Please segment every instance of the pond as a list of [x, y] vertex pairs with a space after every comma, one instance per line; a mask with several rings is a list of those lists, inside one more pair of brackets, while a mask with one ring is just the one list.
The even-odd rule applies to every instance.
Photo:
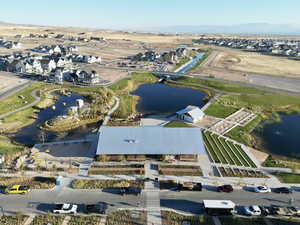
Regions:
[[[84, 99], [81, 95], [74, 93], [68, 96], [59, 95], [55, 93], [53, 95], [59, 97], [55, 104], [42, 110], [36, 115], [37, 117], [36, 121], [32, 124], [21, 129], [12, 137], [16, 142], [24, 144], [30, 145], [41, 142], [41, 131], [38, 127], [48, 120], [56, 117], [60, 115], [66, 114], [67, 109], [71, 106], [76, 106], [76, 99]], [[96, 127], [91, 125], [90, 126], [86, 126], [67, 132], [59, 133], [48, 131], [44, 131], [46, 141], [55, 141], [63, 139], [83, 138], [88, 131], [89, 131]], [[55, 109], [51, 108], [55, 105]]]
[[137, 105], [137, 111], [143, 114], [154, 114], [165, 115], [172, 114], [188, 106], [188, 105], [192, 105], [197, 106], [201, 108], [205, 103], [204, 99], [207, 93], [201, 91], [188, 88], [182, 88], [168, 85], [159, 83], [153, 84], [145, 84], [141, 85], [133, 92], [130, 94], [136, 95], [140, 97], [139, 103]]
[[284, 115], [282, 114], [280, 115], [282, 122], [268, 123], [263, 124], [263, 128], [254, 131], [254, 134], [258, 140], [261, 146], [262, 147], [267, 150], [271, 153], [281, 156], [291, 157], [293, 158], [300, 159], [300, 115], [296, 114]]

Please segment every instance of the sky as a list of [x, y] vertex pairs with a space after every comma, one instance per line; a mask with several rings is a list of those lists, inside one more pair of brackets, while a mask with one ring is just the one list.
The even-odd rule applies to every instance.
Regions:
[[63, 26], [89, 27], [94, 28], [128, 29], [154, 27], [161, 27], [183, 25], [228, 25], [250, 23], [294, 24], [300, 23], [300, 0], [12, 0], [6, 1], [2, 0], [0, 8], [0, 21], [22, 24], [48, 25]]

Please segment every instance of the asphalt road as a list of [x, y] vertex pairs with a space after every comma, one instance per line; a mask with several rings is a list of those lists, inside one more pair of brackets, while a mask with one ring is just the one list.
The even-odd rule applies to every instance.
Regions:
[[[101, 192], [100, 190], [74, 190], [69, 188], [60, 191], [48, 190], [35, 190], [25, 195], [8, 195], [0, 194], [0, 205], [6, 214], [12, 214], [18, 212], [29, 214], [44, 214], [51, 210], [54, 203], [72, 203], [79, 204], [79, 210], [83, 210], [83, 204], [94, 204], [100, 202], [106, 202], [110, 206], [108, 211], [113, 211], [119, 208], [127, 208], [146, 207], [146, 200], [145, 193], [139, 196], [130, 195], [122, 196], [110, 191]], [[300, 192], [294, 192], [292, 195], [288, 194], [284, 194], [268, 193], [264, 194], [251, 192], [242, 190], [237, 190], [231, 193], [221, 193], [205, 190], [201, 192], [185, 192], [162, 191], [160, 193], [160, 199], [161, 207], [165, 207], [178, 210], [189, 213], [201, 213], [201, 202], [205, 199], [231, 200], [240, 205], [288, 205], [291, 198], [293, 196], [295, 206], [300, 206]]]

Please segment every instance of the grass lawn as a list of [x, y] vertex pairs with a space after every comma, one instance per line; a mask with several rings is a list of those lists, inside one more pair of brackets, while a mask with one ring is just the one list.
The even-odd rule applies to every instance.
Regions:
[[185, 57], [179, 61], [173, 68], [174, 71], [182, 66], [191, 60], [189, 57]]
[[255, 88], [248, 87], [235, 84], [226, 83], [212, 80], [198, 78], [188, 77], [179, 77], [181, 78], [177, 78], [176, 81], [179, 82], [190, 84], [199, 85], [208, 87], [213, 88], [219, 91], [230, 92], [234, 93], [249, 94], [263, 94], [267, 93], [266, 91]]
[[100, 180], [92, 179], [94, 180], [88, 179], [77, 179], [72, 182], [72, 188], [77, 189], [101, 189], [112, 188], [123, 187], [127, 187], [130, 185], [137, 186], [143, 188], [144, 184], [144, 182], [143, 181], [127, 180]]
[[262, 116], [258, 116], [245, 126], [244, 127], [238, 126], [226, 133], [226, 137], [227, 136], [235, 140], [240, 143], [251, 146], [253, 144], [254, 140], [250, 133], [257, 127], [262, 120]]
[[170, 128], [189, 128], [194, 127], [190, 125], [180, 121], [172, 121], [168, 123], [163, 127]]
[[139, 97], [137, 96], [129, 95], [119, 96], [120, 100], [120, 104], [117, 110], [113, 113], [112, 117], [119, 118], [127, 118], [131, 115], [135, 113], [136, 113], [136, 106], [138, 102]]
[[15, 144], [8, 138], [4, 136], [0, 136], [0, 153], [5, 154], [18, 152], [24, 150], [24, 147], [21, 145]]
[[195, 225], [210, 225], [214, 224], [211, 217], [205, 216], [186, 216], [182, 215], [172, 212], [166, 211], [162, 211], [162, 225], [182, 225], [184, 221], [186, 221], [190, 223], [188, 224]]
[[300, 174], [289, 173], [279, 172], [277, 173], [273, 173], [273, 175], [275, 175], [281, 182], [286, 183], [300, 183]]
[[237, 108], [229, 106], [225, 106], [218, 103], [219, 102], [215, 102], [209, 106], [205, 111], [205, 114], [211, 116], [217, 117], [220, 118], [225, 118], [238, 110]]
[[47, 85], [46, 83], [38, 82], [34, 82], [34, 83], [20, 91], [5, 99], [0, 101], [0, 115], [19, 108], [34, 102], [35, 99], [33, 98], [31, 94], [33, 91], [46, 86]]

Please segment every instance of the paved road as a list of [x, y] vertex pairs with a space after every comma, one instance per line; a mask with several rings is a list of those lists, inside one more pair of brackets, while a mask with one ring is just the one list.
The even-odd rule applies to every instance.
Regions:
[[[139, 207], [144, 208], [146, 205], [146, 196], [144, 192], [139, 196], [135, 196], [131, 195], [127, 196], [121, 196], [115, 193], [103, 192], [99, 190], [75, 190], [68, 188], [61, 190], [34, 190], [30, 193], [26, 195], [8, 195], [0, 194], [0, 205], [4, 210], [6, 214], [9, 214], [17, 212], [23, 212], [27, 214], [42, 214], [50, 210], [53, 203], [66, 202], [81, 204], [91, 204], [99, 202], [107, 202], [109, 205], [109, 212], [121, 208], [134, 208]], [[209, 191], [205, 190], [202, 192], [182, 192], [160, 191], [160, 199], [161, 207], [166, 207], [188, 213], [201, 213], [201, 204], [203, 199], [218, 199], [231, 200], [240, 205], [250, 205], [254, 204], [269, 205], [273, 204], [278, 205], [287, 205], [292, 195], [271, 193], [263, 194], [250, 192], [242, 190], [238, 190], [231, 193], [218, 193], [214, 191]], [[292, 194], [296, 206], [300, 206], [300, 192], [296, 192]], [[80, 209], [82, 209], [82, 205], [80, 205]]]
[[0, 100], [3, 99], [4, 99], [14, 94], [19, 91], [20, 91], [25, 88], [32, 84], [34, 82], [32, 81], [28, 81], [24, 83], [9, 90], [2, 93], [1, 92], [0, 99]]
[[29, 104], [14, 110], [8, 112], [0, 115], [0, 119], [2, 119], [10, 115], [20, 111], [24, 110], [33, 106], [39, 103], [41, 99], [39, 98], [41, 97], [37, 96], [37, 91], [39, 90], [36, 90], [31, 93], [31, 94], [35, 99], [35, 101]]

